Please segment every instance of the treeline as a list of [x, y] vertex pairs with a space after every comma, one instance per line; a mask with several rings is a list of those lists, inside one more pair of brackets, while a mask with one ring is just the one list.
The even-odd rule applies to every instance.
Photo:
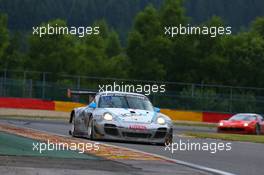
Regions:
[[[110, 27], [113, 27], [119, 34], [123, 42], [125, 42], [126, 36], [132, 25], [132, 21], [136, 14], [144, 8], [150, 3], [156, 7], [160, 7], [164, 0], [55, 0], [0, 0], [0, 12], [8, 14], [9, 18], [8, 25], [10, 30], [28, 31], [34, 26], [38, 25], [44, 21], [47, 21], [59, 18], [65, 20], [70, 25], [91, 25], [96, 20], [103, 18], [106, 20]], [[193, 23], [197, 24], [209, 19], [213, 15], [219, 16], [236, 31], [242, 28], [246, 28], [250, 22], [258, 16], [264, 16], [264, 0], [215, 0], [217, 1], [209, 0], [185, 0], [184, 5], [187, 15], [191, 17]]]
[[50, 20], [59, 18], [67, 22], [68, 25], [79, 26], [91, 25], [95, 20], [102, 19], [106, 20], [110, 27], [115, 29], [121, 36], [124, 41], [127, 34], [132, 25], [133, 19], [137, 12], [138, 12], [144, 8], [147, 4], [151, 3], [157, 6], [161, 4], [162, 0], [55, 0], [57, 1], [51, 0], [0, 0], [0, 12], [8, 14], [9, 18], [8, 26], [10, 30], [15, 31], [26, 31], [31, 30], [32, 26], [38, 25], [44, 21], [48, 21]]
[[244, 30], [246, 30], [251, 21], [260, 16], [264, 16], [264, 1], [262, 0], [231, 0], [233, 1], [227, 0], [185, 0], [185, 4], [187, 15], [188, 15], [193, 18], [195, 23], [200, 23], [206, 20], [207, 20], [212, 16], [218, 16], [222, 18], [225, 22], [228, 25], [232, 26], [235, 31]]
[[[264, 66], [264, 18], [258, 18], [251, 22], [250, 28], [246, 31], [242, 31], [231, 36], [225, 36], [213, 38], [203, 35], [179, 36], [172, 38], [164, 35], [164, 26], [175, 24], [187, 24], [192, 22], [185, 12], [182, 0], [166, 0], [159, 8], [151, 5], [148, 6], [137, 14], [133, 22], [133, 26], [130, 30], [125, 47], [121, 45], [120, 36], [106, 21], [100, 20], [93, 23], [92, 25], [100, 26], [100, 35], [88, 36], [81, 38], [70, 35], [47, 35], [41, 38], [30, 34], [23, 40], [19, 33], [11, 35], [8, 29], [8, 18], [4, 15], [0, 15], [0, 68], [43, 71], [57, 73], [61, 72], [71, 74], [93, 76], [126, 78], [199, 83], [209, 83], [242, 86], [247, 86], [264, 87], [264, 71], [262, 70]], [[213, 17], [199, 24], [201, 25], [212, 26], [220, 26], [225, 25], [222, 19], [218, 17]], [[64, 26], [68, 24], [65, 19], [47, 19], [42, 25], [50, 24]], [[64, 1], [69, 6], [72, 6], [68, 3], [74, 1]], [[97, 2], [106, 3], [106, 0]], [[19, 7], [23, 10], [23, 4]], [[13, 18], [13, 16], [9, 16], [9, 20]], [[79, 19], [83, 16], [79, 14]]]

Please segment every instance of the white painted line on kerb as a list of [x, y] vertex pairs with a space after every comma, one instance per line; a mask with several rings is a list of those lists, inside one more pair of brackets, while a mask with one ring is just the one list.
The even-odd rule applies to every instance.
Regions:
[[[211, 168], [199, 165], [187, 162], [175, 159], [173, 159], [163, 156], [156, 154], [146, 152], [138, 150], [132, 148], [122, 147], [124, 146], [119, 146], [103, 143], [97, 142], [103, 145], [109, 146], [117, 148], [125, 149], [139, 153], [148, 155], [160, 158], [176, 164], [182, 165], [187, 167], [203, 171], [215, 174], [216, 175], [235, 175], [235, 174], [227, 172], [224, 171]], [[66, 135], [65, 135], [49, 132], [48, 131], [31, 128], [30, 127], [18, 126], [14, 124], [8, 124], [10, 125], [14, 125], [12, 126], [19, 127], [34, 130], [36, 131], [48, 133], [54, 135], [61, 136], [69, 138], [72, 136]], [[96, 143], [93, 141], [89, 140], [89, 142], [93, 142]]]

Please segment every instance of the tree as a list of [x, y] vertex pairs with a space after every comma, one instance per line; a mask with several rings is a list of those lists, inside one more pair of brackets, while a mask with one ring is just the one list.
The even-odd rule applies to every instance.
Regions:
[[121, 46], [118, 34], [113, 30], [111, 31], [105, 21], [98, 21], [94, 23], [94, 26], [99, 26], [100, 30], [100, 35], [95, 35], [87, 36], [82, 40], [78, 42], [77, 46], [77, 50], [79, 58], [77, 62], [78, 66], [78, 74], [86, 75], [91, 76], [112, 77], [116, 77], [125, 78], [127, 75], [128, 58], [124, 55], [123, 50]]
[[223, 56], [228, 59], [228, 66], [225, 72], [226, 78], [226, 84], [245, 86], [263, 87], [264, 83], [263, 82], [264, 71], [261, 69], [264, 65], [264, 40], [257, 34], [250, 32], [244, 32], [225, 40], [224, 56]]
[[148, 40], [151, 39], [151, 38], [161, 34], [162, 30], [160, 22], [160, 20], [158, 12], [151, 4], [144, 9], [144, 11], [138, 13], [135, 19], [134, 26], [134, 30], [138, 31], [142, 36], [144, 40]]
[[[69, 35], [63, 34], [65, 35], [50, 35], [46, 34], [40, 38], [38, 35], [33, 35], [29, 37], [29, 54], [28, 52], [29, 58], [26, 64], [26, 68], [30, 70], [34, 70], [46, 72], [51, 72], [55, 74], [63, 72], [75, 74], [77, 69], [76, 64], [78, 57], [76, 51], [75, 45], [76, 41], [75, 40], [75, 36]], [[66, 22], [58, 19], [59, 20], [55, 20], [48, 22], [51, 26], [66, 26]], [[41, 26], [48, 26], [44, 22]]]
[[164, 66], [160, 62], [159, 55], [158, 57], [157, 51], [154, 50], [156, 44], [160, 44], [156, 40], [161, 35], [162, 31], [160, 20], [157, 10], [152, 6], [147, 6], [144, 11], [139, 13], [135, 18], [134, 27], [132, 31], [129, 35], [128, 40], [127, 53], [129, 57], [132, 66], [130, 70], [130, 77], [137, 79], [144, 79], [161, 80], [165, 78], [166, 72]]
[[257, 33], [263, 38], [264, 38], [264, 17], [260, 17], [256, 18], [256, 19], [252, 24], [251, 29], [252, 27], [252, 32], [256, 32]]
[[183, 7], [183, 0], [165, 0], [162, 5], [161, 8], [160, 12], [161, 14], [162, 25], [163, 27], [168, 26], [177, 26], [180, 24], [185, 25], [188, 21], [188, 19], [185, 14], [185, 10]]
[[9, 36], [7, 26], [7, 16], [5, 15], [0, 14], [0, 63], [1, 63], [0, 65], [5, 66], [3, 62], [2, 61], [3, 58], [1, 57], [4, 55], [5, 51], [9, 44]]
[[108, 57], [110, 58], [116, 56], [120, 54], [122, 50], [118, 34], [116, 32], [112, 31], [109, 35], [106, 41], [106, 49], [105, 51]]
[[1, 66], [2, 64], [4, 68], [9, 69], [22, 69], [24, 68], [24, 64], [26, 57], [25, 52], [24, 54], [21, 47], [22, 43], [21, 38], [23, 38], [21, 33], [16, 33], [11, 36], [8, 47], [6, 48], [1, 60]]
[[[166, 53], [164, 53], [164, 57], [161, 61], [164, 66], [167, 72], [166, 76], [166, 80], [171, 81], [182, 81], [187, 82], [192, 81], [195, 76], [193, 72], [193, 66], [196, 66], [195, 61], [193, 54], [196, 51], [194, 47], [195, 42], [193, 42], [193, 36], [187, 36], [179, 35], [179, 36], [172, 38], [167, 35], [165, 39], [170, 41], [166, 41], [167, 45]], [[183, 1], [181, 0], [165, 0], [163, 3], [159, 12], [161, 20], [161, 26], [164, 30], [165, 27], [179, 27], [179, 25], [186, 26], [190, 19], [186, 16]], [[163, 37], [165, 36], [164, 32], [165, 30], [162, 31]]]
[[[195, 56], [198, 61], [198, 68], [197, 66], [196, 74], [198, 75], [198, 79], [193, 81], [205, 83], [223, 84], [222, 83], [226, 76], [222, 73], [224, 72], [228, 72], [227, 68], [228, 60], [224, 55], [223, 57], [223, 52], [225, 48], [225, 46], [222, 40], [228, 40], [230, 36], [221, 36], [212, 37], [209, 35], [197, 35], [194, 39], [197, 44], [195, 48], [196, 50]], [[219, 17], [213, 16], [211, 19], [200, 25], [201, 26], [205, 26], [209, 28], [214, 27], [223, 27], [225, 26], [223, 20]]]

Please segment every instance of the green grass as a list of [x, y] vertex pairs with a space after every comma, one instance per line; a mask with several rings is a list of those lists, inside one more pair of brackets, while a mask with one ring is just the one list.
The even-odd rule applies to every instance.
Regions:
[[178, 122], [180, 121], [176, 121], [175, 120], [174, 125], [179, 126], [183, 126], [198, 127], [203, 127], [212, 128], [216, 128], [217, 126], [217, 124], [211, 123], [204, 123], [196, 122], [198, 123], [192, 122], [180, 122], [182, 121]]
[[205, 138], [218, 139], [232, 141], [252, 142], [255, 143], [264, 143], [264, 135], [259, 136], [255, 135], [246, 135], [232, 134], [228, 134], [210, 133], [205, 133], [189, 132], [185, 132], [184, 135], [190, 136], [198, 138]]

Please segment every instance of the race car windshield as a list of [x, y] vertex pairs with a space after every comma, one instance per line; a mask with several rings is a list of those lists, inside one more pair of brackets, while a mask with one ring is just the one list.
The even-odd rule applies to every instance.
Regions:
[[99, 101], [99, 108], [124, 108], [139, 109], [144, 110], [153, 111], [153, 107], [151, 103], [146, 97], [136, 96], [102, 96]]
[[241, 120], [246, 121], [252, 121], [256, 119], [256, 117], [250, 115], [246, 115], [238, 114], [240, 115], [236, 115], [230, 118], [229, 120], [232, 121], [237, 121]]

